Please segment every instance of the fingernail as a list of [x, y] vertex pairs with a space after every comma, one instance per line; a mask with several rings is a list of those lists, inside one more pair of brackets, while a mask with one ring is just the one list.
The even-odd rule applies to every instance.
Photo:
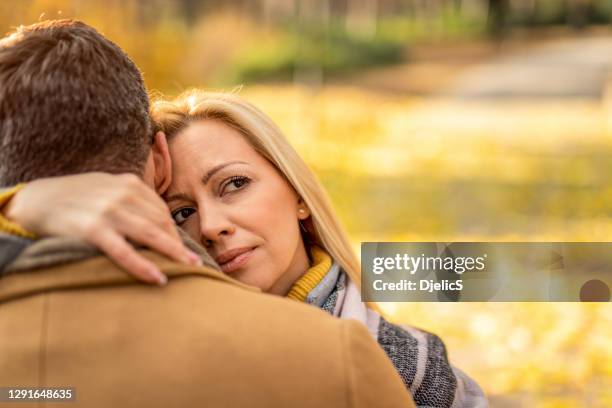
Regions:
[[189, 263], [194, 264], [192, 265], [202, 266], [203, 264], [201, 257], [195, 253], [190, 251], [188, 251]]
[[161, 271], [156, 268], [155, 268], [151, 270], [151, 274], [156, 283], [160, 286], [164, 286], [167, 282], [167, 278]]

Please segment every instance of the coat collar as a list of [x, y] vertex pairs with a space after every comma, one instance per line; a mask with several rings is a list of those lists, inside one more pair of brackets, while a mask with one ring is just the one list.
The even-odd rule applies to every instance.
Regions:
[[[58, 237], [35, 241], [24, 250], [6, 269], [6, 274], [0, 280], [0, 303], [35, 294], [50, 291], [105, 286], [144, 285], [119, 268], [90, 245], [73, 238]], [[259, 289], [243, 284], [223, 274], [209, 257], [203, 257], [205, 267], [190, 266], [179, 264], [161, 255], [149, 250], [141, 250], [141, 254], [158, 265], [169, 280], [187, 276], [200, 276], [219, 280], [251, 290], [258, 291]]]

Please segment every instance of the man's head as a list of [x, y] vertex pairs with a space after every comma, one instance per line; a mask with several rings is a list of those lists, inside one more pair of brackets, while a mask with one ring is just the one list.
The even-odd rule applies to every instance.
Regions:
[[0, 41], [0, 186], [26, 182], [37, 178], [97, 171], [116, 173], [131, 173], [142, 175], [148, 158], [153, 137], [149, 113], [149, 102], [141, 74], [129, 57], [115, 44], [84, 23], [70, 20], [44, 22], [20, 28]]

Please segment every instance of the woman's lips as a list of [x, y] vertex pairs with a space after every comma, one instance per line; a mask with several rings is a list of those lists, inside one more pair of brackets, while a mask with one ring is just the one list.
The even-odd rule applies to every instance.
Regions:
[[249, 247], [245, 248], [241, 248], [228, 251], [215, 258], [223, 273], [229, 274], [239, 269], [245, 265], [250, 259], [253, 254], [255, 247]]

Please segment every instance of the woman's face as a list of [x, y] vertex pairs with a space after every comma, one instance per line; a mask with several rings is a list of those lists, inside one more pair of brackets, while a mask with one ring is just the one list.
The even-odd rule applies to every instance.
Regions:
[[240, 132], [218, 120], [208, 120], [193, 123], [173, 138], [169, 144], [170, 154], [172, 158], [172, 183], [164, 196], [175, 221], [194, 239], [203, 244], [225, 273], [240, 281], [260, 288], [264, 291], [281, 295], [286, 294], [292, 285], [308, 269], [308, 259], [300, 233], [299, 220], [309, 217], [308, 211], [292, 188], [273, 165], [255, 151]]

